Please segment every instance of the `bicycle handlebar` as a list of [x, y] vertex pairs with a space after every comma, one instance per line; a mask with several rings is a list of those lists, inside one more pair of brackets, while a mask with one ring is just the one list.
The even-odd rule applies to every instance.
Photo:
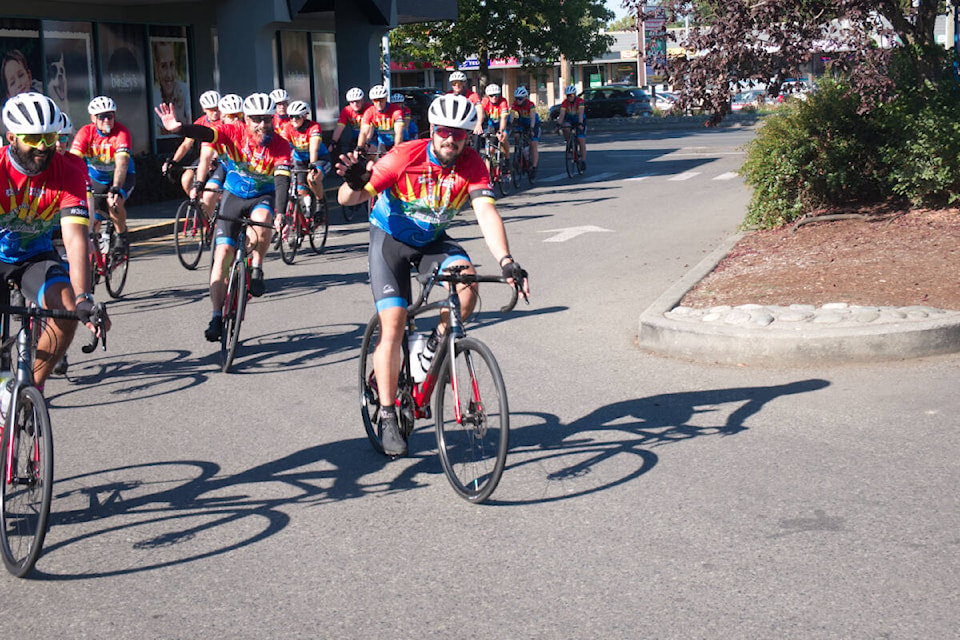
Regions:
[[[75, 320], [80, 321], [76, 311], [69, 311], [61, 309], [45, 309], [37, 307], [29, 307], [6, 305], [0, 305], [0, 314], [41, 318]], [[106, 332], [102, 331], [106, 316], [106, 303], [98, 303], [94, 307], [89, 320], [97, 329], [89, 343], [80, 348], [85, 353], [91, 353], [96, 347], [97, 343], [101, 342], [104, 350], [106, 350]]]
[[[447, 282], [461, 284], [486, 283], [499, 283], [508, 284], [508, 279], [501, 275], [486, 275], [458, 272], [454, 273], [448, 272], [440, 273], [435, 270], [430, 273], [417, 275], [417, 279], [421, 285], [426, 286], [431, 282]], [[501, 307], [500, 312], [505, 313], [514, 309], [521, 295], [526, 303], [529, 304], [528, 296], [522, 292], [522, 282], [513, 281], [511, 298], [507, 305]], [[526, 271], [523, 276], [526, 277]]]
[[106, 332], [102, 330], [106, 314], [106, 307], [105, 303], [97, 303], [94, 308], [90, 318], [91, 323], [97, 328], [92, 334], [87, 344], [81, 345], [81, 351], [86, 354], [92, 353], [96, 348], [98, 342], [102, 344], [102, 349], [106, 352]]

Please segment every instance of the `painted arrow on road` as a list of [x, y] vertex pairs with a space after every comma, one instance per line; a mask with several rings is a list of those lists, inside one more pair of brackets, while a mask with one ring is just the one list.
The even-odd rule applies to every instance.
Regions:
[[613, 232], [612, 230], [590, 225], [586, 226], [572, 227], [569, 228], [548, 230], [541, 231], [541, 233], [555, 233], [557, 234], [544, 240], [544, 242], [564, 242], [586, 233], [597, 232]]

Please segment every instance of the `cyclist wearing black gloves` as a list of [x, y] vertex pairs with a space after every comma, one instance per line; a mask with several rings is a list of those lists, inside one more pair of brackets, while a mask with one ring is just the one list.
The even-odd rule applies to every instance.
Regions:
[[[467, 252], [444, 232], [469, 198], [489, 250], [498, 261], [505, 276], [518, 283], [525, 295], [530, 293], [526, 273], [510, 254], [505, 228], [496, 208], [487, 170], [479, 154], [468, 146], [469, 135], [477, 125], [478, 116], [474, 105], [464, 96], [446, 94], [435, 99], [427, 111], [432, 133], [430, 138], [401, 143], [374, 165], [356, 152], [340, 156], [336, 169], [345, 180], [338, 193], [338, 201], [345, 206], [358, 205], [379, 194], [371, 214], [369, 259], [370, 279], [381, 327], [380, 340], [372, 357], [380, 398], [381, 438], [385, 453], [394, 456], [406, 454], [406, 443], [400, 435], [395, 403], [407, 309], [411, 293], [410, 268], [415, 265], [421, 273], [430, 272], [436, 266], [468, 265], [467, 273], [474, 273]], [[469, 316], [477, 302], [475, 286], [460, 288], [459, 295], [464, 318]], [[435, 349], [446, 329], [447, 318], [441, 316], [440, 324], [428, 341], [427, 349]]]
[[[74, 163], [54, 151], [63, 122], [60, 111], [52, 99], [39, 93], [30, 92], [16, 95], [4, 104], [2, 114], [8, 145], [0, 150], [0, 181], [7, 186], [6, 196], [0, 203], [0, 284], [9, 279], [17, 282], [25, 297], [44, 308], [74, 311], [90, 329], [95, 330], [90, 318], [94, 308], [93, 298], [89, 291], [89, 263], [87, 234], [89, 226], [85, 175]], [[41, 388], [55, 365], [66, 351], [74, 335], [77, 323], [71, 320], [52, 319], [47, 322], [39, 341], [34, 375], [37, 386]], [[56, 224], [60, 224], [63, 242], [71, 267], [68, 274], [53, 246], [52, 233]], [[0, 289], [0, 297], [7, 300], [8, 292], [5, 283]], [[110, 329], [107, 319], [103, 329]]]

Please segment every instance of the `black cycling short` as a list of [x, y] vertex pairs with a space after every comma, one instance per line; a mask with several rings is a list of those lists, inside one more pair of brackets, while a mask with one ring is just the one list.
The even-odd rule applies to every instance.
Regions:
[[220, 209], [214, 233], [214, 245], [226, 244], [235, 248], [241, 225], [241, 218], [250, 217], [255, 209], [265, 209], [272, 216], [275, 203], [275, 195], [271, 193], [248, 199], [240, 198], [225, 190], [221, 197]]
[[[0, 262], [0, 300], [9, 301], [9, 290], [6, 283], [11, 280], [17, 284], [26, 299], [36, 303], [45, 308], [51, 308], [44, 299], [47, 293], [60, 284], [71, 286], [69, 275], [57, 252], [46, 252], [15, 264]], [[61, 308], [60, 299], [57, 297], [51, 300], [54, 304], [52, 308]]]
[[[128, 172], [121, 188], [121, 195], [126, 201], [134, 190], [136, 183], [136, 174]], [[88, 188], [90, 192], [96, 195], [103, 195], [109, 192], [112, 183], [106, 184], [98, 182], [90, 179]], [[107, 205], [106, 198], [94, 198], [94, 202], [95, 212], [99, 219], [106, 219], [98, 214], [107, 214]]]
[[370, 230], [370, 242], [368, 256], [371, 286], [378, 312], [394, 307], [406, 307], [410, 304], [411, 290], [410, 272], [412, 266], [420, 273], [429, 273], [439, 264], [443, 268], [458, 260], [470, 262], [469, 256], [459, 244], [445, 235], [424, 247], [414, 247], [398, 241], [381, 229], [371, 225]]

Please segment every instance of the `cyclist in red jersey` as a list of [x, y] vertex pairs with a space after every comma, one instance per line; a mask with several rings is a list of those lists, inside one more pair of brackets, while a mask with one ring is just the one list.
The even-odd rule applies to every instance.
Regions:
[[[448, 94], [465, 96], [473, 105], [478, 106], [481, 101], [480, 97], [477, 93], [467, 86], [467, 78], [465, 73], [460, 71], [456, 71], [450, 74], [449, 80], [451, 88]], [[482, 132], [482, 117], [478, 119], [473, 135], [479, 136]]]
[[523, 86], [519, 86], [515, 91], [514, 96], [515, 100], [511, 106], [510, 121], [511, 130], [515, 143], [519, 143], [521, 133], [529, 133], [530, 160], [532, 167], [530, 175], [531, 179], [535, 179], [537, 171], [539, 158], [538, 149], [541, 130], [541, 121], [535, 105], [529, 98], [529, 90]]
[[377, 147], [381, 145], [387, 152], [397, 143], [403, 140], [404, 123], [402, 110], [395, 104], [389, 103], [387, 89], [382, 85], [375, 85], [370, 90], [369, 95], [374, 104], [365, 111], [361, 123], [361, 130], [358, 142], [358, 148], [364, 149], [369, 145], [371, 154], [376, 154]]
[[585, 104], [582, 98], [577, 96], [577, 89], [575, 85], [570, 85], [565, 90], [565, 99], [561, 102], [557, 120], [562, 125], [565, 142], [569, 140], [572, 130], [576, 128], [576, 137], [580, 152], [580, 171], [584, 171], [586, 167], [586, 135]]
[[[329, 152], [322, 139], [322, 131], [320, 125], [309, 118], [310, 112], [309, 107], [304, 101], [293, 101], [288, 106], [289, 118], [281, 134], [291, 144], [293, 165], [295, 169], [308, 170], [307, 174], [296, 174], [298, 194], [304, 193], [308, 186], [314, 198], [323, 198], [323, 178], [331, 167]], [[303, 199], [308, 212], [312, 208], [311, 194], [306, 194]]]
[[[331, 137], [334, 155], [351, 151], [356, 148], [360, 133], [363, 114], [372, 104], [365, 102], [365, 95], [362, 89], [358, 87], [354, 87], [346, 92], [347, 105], [341, 111]], [[345, 134], [348, 138], [344, 139]]]
[[[436, 266], [466, 265], [468, 274], [474, 272], [467, 252], [444, 232], [461, 208], [470, 200], [486, 244], [508, 278], [522, 282], [524, 292], [530, 293], [526, 275], [510, 254], [505, 228], [496, 207], [487, 171], [478, 153], [466, 143], [477, 122], [476, 108], [465, 97], [446, 94], [435, 99], [428, 110], [432, 137], [402, 143], [377, 163], [363, 162], [356, 152], [340, 156], [337, 171], [345, 180], [338, 193], [338, 200], [344, 207], [361, 204], [379, 194], [370, 217], [370, 246], [368, 256], [371, 285], [381, 325], [381, 335], [373, 359], [381, 406], [380, 411], [384, 452], [396, 456], [406, 454], [406, 443], [400, 435], [395, 404], [397, 380], [401, 363], [401, 348], [410, 296], [410, 268], [415, 265], [421, 273], [431, 271]], [[459, 296], [465, 319], [473, 310], [477, 299], [475, 287], [461, 287]], [[428, 341], [428, 348], [435, 350], [447, 326], [442, 316], [440, 325]]]
[[[60, 111], [51, 98], [35, 92], [27, 92], [13, 97], [5, 103], [2, 113], [8, 145], [0, 151], [0, 183], [6, 184], [6, 195], [0, 202], [0, 282], [15, 280], [27, 299], [44, 308], [76, 311], [88, 328], [95, 329], [89, 321], [95, 302], [89, 291], [89, 263], [87, 233], [89, 226], [85, 175], [76, 162], [56, 153], [55, 147], [63, 122]], [[76, 331], [76, 321], [52, 319], [47, 321], [37, 347], [37, 359], [33, 373], [40, 388], [67, 349]], [[68, 273], [53, 246], [52, 235], [56, 224], [61, 224], [61, 232], [68, 259], [73, 266]], [[0, 294], [6, 301], [9, 290], [3, 285]], [[0, 391], [10, 394], [6, 384]]]
[[[192, 165], [197, 161], [199, 154], [195, 149], [196, 141], [191, 138], [184, 138], [183, 142], [175, 151], [171, 159], [164, 162], [161, 170], [165, 176], [171, 169], [185, 164]], [[217, 91], [210, 90], [201, 94], [199, 101], [205, 113], [194, 121], [195, 125], [211, 126], [220, 121], [221, 115], [218, 105], [221, 97]], [[188, 168], [182, 173], [180, 182], [184, 193], [189, 193], [190, 187], [193, 183], [196, 171], [192, 168]]]
[[[273, 131], [274, 102], [266, 93], [256, 93], [247, 97], [243, 102], [244, 119], [242, 123], [220, 123], [212, 129], [196, 125], [183, 125], [178, 122], [171, 106], [163, 103], [155, 109], [167, 131], [204, 140], [196, 182], [191, 189], [191, 198], [203, 186], [209, 159], [219, 153], [226, 170], [221, 206], [214, 235], [214, 252], [210, 278], [210, 292], [213, 314], [203, 336], [210, 342], [220, 341], [222, 333], [222, 306], [226, 295], [228, 272], [232, 260], [241, 217], [247, 216], [258, 222], [270, 224], [276, 211], [283, 212], [287, 207], [291, 161], [291, 148], [289, 143]], [[271, 239], [271, 229], [250, 226], [247, 237], [252, 245], [251, 258], [250, 295], [260, 298], [265, 292], [263, 260]]]
[[280, 132], [290, 118], [287, 113], [287, 109], [290, 99], [288, 92], [280, 87], [270, 92], [269, 97], [274, 101], [276, 112], [274, 116], [274, 131]]
[[495, 131], [499, 140], [505, 156], [509, 158], [509, 148], [507, 132], [510, 112], [510, 108], [507, 100], [503, 98], [500, 86], [496, 84], [490, 84], [485, 89], [485, 96], [481, 101], [479, 107], [479, 117], [484, 131]]
[[135, 168], [132, 158], [132, 138], [128, 129], [116, 121], [116, 103], [108, 96], [97, 96], [88, 105], [91, 123], [80, 128], [73, 141], [70, 152], [86, 160], [91, 193], [107, 197], [95, 203], [94, 214], [98, 208], [113, 221], [121, 244], [128, 246], [125, 202], [134, 189], [136, 181]]

